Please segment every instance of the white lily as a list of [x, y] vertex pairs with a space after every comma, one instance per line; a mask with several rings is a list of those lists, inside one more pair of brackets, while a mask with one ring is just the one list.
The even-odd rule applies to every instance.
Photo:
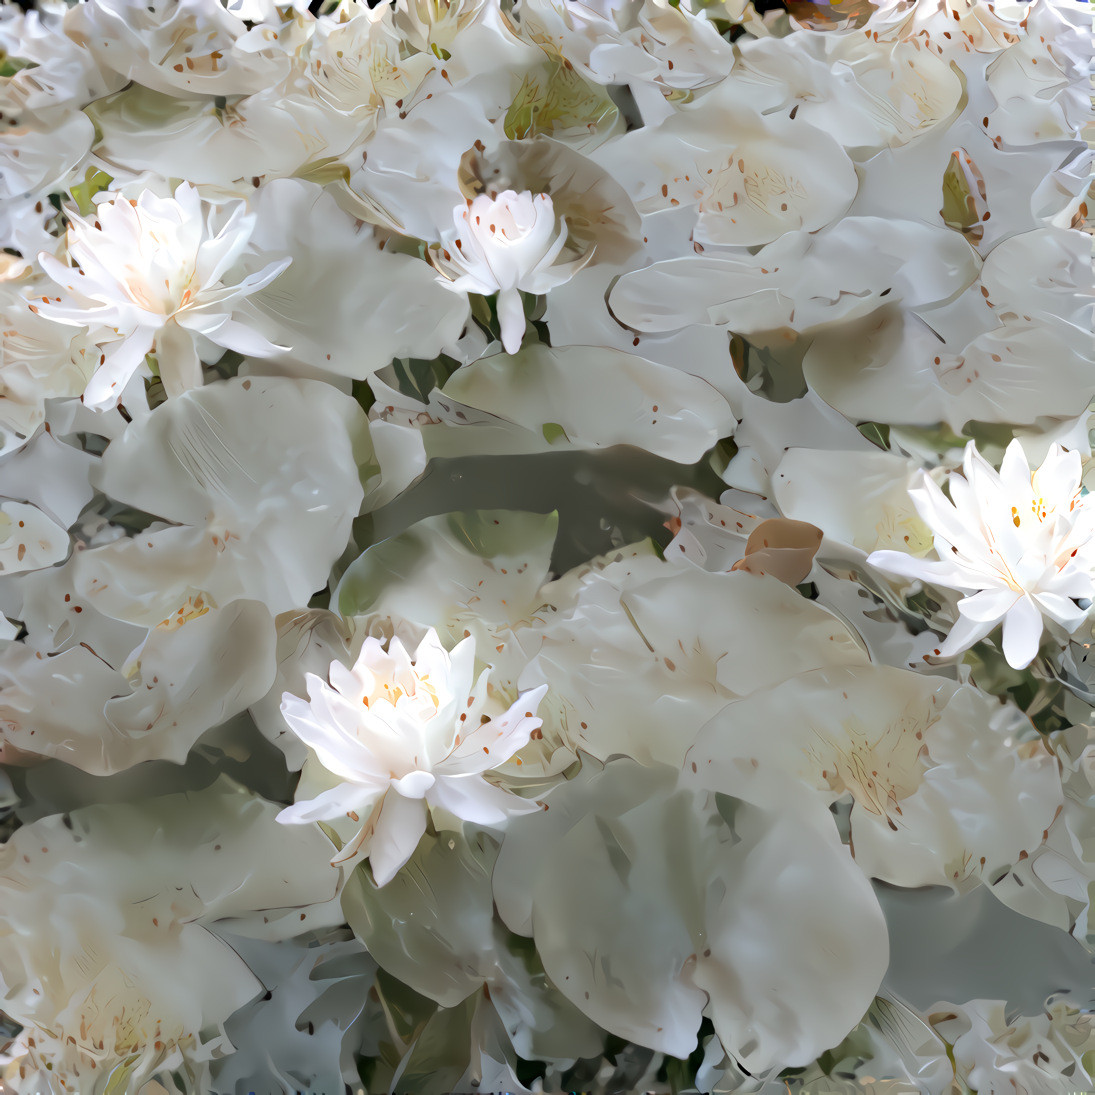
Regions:
[[68, 254], [79, 266], [67, 266], [45, 251], [38, 256], [44, 272], [70, 294], [67, 300], [43, 297], [31, 310], [53, 321], [90, 329], [101, 344], [102, 358], [84, 393], [84, 403], [98, 410], [113, 405], [148, 353], [155, 352], [166, 392], [172, 396], [202, 384], [200, 347], [216, 346], [259, 357], [279, 349], [233, 316], [238, 302], [273, 281], [289, 264], [288, 258], [273, 262], [253, 274], [235, 277], [230, 271], [247, 249], [256, 218], [237, 202], [223, 222], [190, 184], [182, 183], [171, 198], [161, 198], [146, 189], [136, 201], [117, 196], [98, 205], [92, 219], [69, 213]]
[[498, 295], [497, 308], [503, 346], [512, 355], [520, 348], [526, 323], [520, 291], [540, 295], [565, 282], [592, 257], [592, 251], [569, 263], [554, 264], [567, 243], [566, 219], [557, 218], [549, 194], [506, 190], [494, 196], [483, 194], [454, 208], [454, 227], [442, 235], [441, 259], [435, 259], [446, 285], [454, 291]]
[[464, 821], [494, 825], [511, 815], [541, 808], [486, 781], [484, 773], [508, 760], [542, 724], [534, 715], [547, 686], [523, 693], [509, 708], [490, 717], [485, 712], [496, 706], [488, 686], [489, 669], [474, 677], [475, 641], [467, 637], [449, 653], [431, 627], [411, 656], [397, 636], [386, 646], [376, 637], [367, 638], [353, 668], [332, 661], [326, 682], [312, 673], [305, 676], [309, 700], [287, 692], [282, 699], [282, 713], [293, 731], [313, 749], [321, 765], [340, 781], [311, 800], [300, 801], [280, 812], [278, 821], [291, 824], [342, 818], [363, 819], [360, 829], [332, 861], [332, 866], [368, 856], [377, 886], [387, 884], [412, 855], [426, 827], [428, 807], [441, 807]]
[[898, 551], [876, 551], [867, 561], [896, 576], [920, 579], [967, 594], [958, 601], [959, 619], [938, 652], [945, 657], [960, 653], [986, 636], [999, 623], [1003, 623], [1003, 652], [1010, 666], [1023, 669], [1035, 658], [1046, 618], [1074, 633], [1088, 614], [1076, 601], [1095, 598], [1095, 511], [1081, 495], [1081, 458], [1052, 444], [1042, 465], [1032, 473], [1019, 440], [1009, 443], [998, 474], [980, 455], [972, 441], [966, 447], [962, 476], [952, 475], [948, 481], [952, 503], [925, 473], [909, 492], [921, 517], [932, 530], [938, 560], [918, 559]]

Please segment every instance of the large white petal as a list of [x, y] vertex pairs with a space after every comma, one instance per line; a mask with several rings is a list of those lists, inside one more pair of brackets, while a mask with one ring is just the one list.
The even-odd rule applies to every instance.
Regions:
[[332, 564], [342, 552], [363, 498], [360, 468], [376, 471], [365, 416], [355, 401], [327, 384], [272, 377], [243, 377], [184, 393], [130, 426], [108, 449], [99, 468], [98, 485], [112, 497], [202, 530], [215, 549], [214, 579], [197, 586], [211, 591], [220, 603], [232, 596], [252, 596], [267, 603], [274, 613], [302, 605], [326, 582]]
[[382, 250], [372, 232], [338, 208], [333, 199], [320, 186], [298, 180], [276, 180], [262, 187], [256, 196], [257, 226], [251, 241], [268, 256], [291, 255], [293, 263], [276, 281], [247, 299], [242, 306], [255, 326], [272, 342], [289, 348], [265, 354], [300, 376], [321, 376], [327, 372], [361, 379], [388, 365], [396, 357], [431, 359], [457, 341], [469, 316], [467, 300], [437, 284], [434, 268], [418, 257]]
[[694, 463], [722, 437], [732, 434], [736, 420], [727, 402], [711, 385], [681, 369], [673, 369], [631, 354], [599, 347], [548, 347], [540, 344], [525, 347], [517, 358], [499, 354], [458, 370], [447, 382], [440, 396], [517, 424], [529, 432], [529, 451], [553, 448], [558, 438], [568, 447], [595, 449], [627, 443], [681, 463]]
[[1017, 669], [1026, 668], [1037, 655], [1044, 624], [1042, 617], [1034, 600], [1028, 596], [1022, 596], [1016, 600], [1003, 619], [1003, 651], [1008, 664]]
[[424, 800], [406, 798], [390, 790], [384, 797], [368, 847], [369, 861], [377, 887], [385, 886], [408, 861], [425, 831], [427, 819], [427, 808]]
[[544, 644], [519, 681], [522, 688], [545, 682], [564, 700], [568, 729], [584, 749], [603, 760], [619, 752], [643, 762], [654, 760], [678, 765], [701, 726], [731, 699], [806, 669], [866, 661], [866, 656], [843, 622], [773, 577], [760, 577], [741, 571], [713, 575], [686, 564], [682, 568], [652, 557], [611, 563], [587, 574], [572, 599], [559, 590], [560, 610], [543, 626]]
[[[549, 812], [512, 821], [502, 851], [516, 835], [521, 854], [533, 859], [532, 929], [537, 949], [552, 980], [579, 1007], [611, 1032], [682, 1058], [694, 1051], [701, 1013], [709, 1014], [723, 1045], [751, 1071], [804, 1062], [838, 1040], [856, 1023], [878, 986], [888, 958], [884, 921], [868, 885], [843, 849], [825, 812], [807, 822], [794, 810], [780, 815], [727, 799], [717, 811], [712, 797], [674, 788], [675, 774], [662, 769], [644, 773], [629, 761], [614, 761], [590, 782], [563, 788], [552, 798], [573, 819], [562, 833]], [[517, 882], [508, 875], [516, 860], [508, 856], [495, 866], [495, 896]], [[581, 802], [568, 810], [566, 800], [576, 795]]]
[[790, 230], [817, 231], [843, 213], [854, 198], [858, 185], [855, 169], [842, 148], [826, 133], [781, 114], [763, 115], [744, 103], [730, 80], [719, 88], [675, 112], [662, 125], [635, 130], [598, 150], [598, 159], [623, 184], [643, 214], [680, 204], [697, 206], [696, 239], [705, 244], [752, 246], [769, 243]]
[[479, 775], [441, 777], [427, 796], [430, 803], [443, 808], [458, 818], [472, 823], [494, 826], [504, 823], [509, 817], [542, 809], [539, 803], [522, 798], [488, 782]]
[[788, 328], [805, 333], [868, 316], [884, 304], [904, 301], [907, 306], [918, 306], [949, 298], [974, 280], [978, 267], [977, 256], [966, 242], [949, 230], [911, 222], [851, 216], [817, 232], [789, 232], [752, 255], [731, 253], [672, 258], [623, 275], [608, 299], [618, 320], [640, 331], [669, 331], [692, 323], [721, 325], [745, 335]]
[[68, 555], [70, 544], [68, 534], [36, 506], [5, 500], [0, 503], [0, 573], [11, 574], [50, 566], [61, 561]]
[[881, 548], [897, 548], [912, 555], [923, 555], [931, 547], [931, 533], [915, 510], [907, 491], [916, 462], [888, 452], [876, 450], [862, 452], [792, 447], [781, 459], [772, 476], [773, 494], [781, 512], [789, 518], [808, 522], [822, 529], [829, 540], [869, 552]]

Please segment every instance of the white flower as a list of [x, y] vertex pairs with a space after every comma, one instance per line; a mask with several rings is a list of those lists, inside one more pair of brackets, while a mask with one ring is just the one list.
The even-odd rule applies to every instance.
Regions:
[[331, 862], [335, 865], [368, 855], [377, 886], [384, 886], [411, 857], [426, 827], [428, 806], [444, 808], [460, 819], [482, 824], [497, 824], [512, 814], [535, 811], [540, 805], [517, 797], [487, 782], [482, 774], [509, 759], [542, 723], [534, 714], [547, 686], [524, 693], [504, 712], [485, 718], [492, 701], [487, 681], [489, 670], [474, 678], [475, 642], [470, 636], [448, 653], [431, 627], [411, 657], [399, 638], [391, 638], [386, 651], [380, 639], [367, 638], [352, 669], [335, 660], [329, 668], [329, 684], [313, 674], [306, 674], [309, 701], [286, 692], [281, 710], [292, 729], [314, 750], [321, 764], [342, 781], [313, 799], [298, 802], [278, 814], [283, 823], [301, 823], [349, 816], [352, 820], [365, 819], [357, 833]]
[[999, 474], [982, 458], [971, 441], [966, 447], [962, 477], [951, 475], [949, 484], [952, 503], [929, 477], [921, 473], [920, 485], [909, 490], [918, 511], [933, 532], [938, 561], [917, 559], [896, 551], [877, 551], [867, 561], [897, 576], [921, 579], [968, 594], [958, 601], [959, 619], [939, 651], [944, 657], [959, 653], [985, 637], [997, 623], [1003, 622], [1003, 652], [1010, 666], [1023, 669], [1036, 657], [1045, 617], [1074, 633], [1088, 613], [1074, 602], [1095, 597], [1095, 513], [1080, 494], [1081, 462], [1078, 452], [1067, 452], [1054, 443], [1040, 467], [1031, 474], [1021, 443], [1016, 439], [1007, 447]]
[[539, 295], [566, 281], [593, 256], [591, 250], [578, 260], [554, 266], [568, 239], [565, 219], [557, 218], [549, 194], [506, 190], [493, 197], [483, 194], [454, 208], [454, 228], [442, 236], [443, 265], [439, 266], [451, 290], [498, 296], [497, 308], [503, 345], [510, 355], [519, 349], [525, 328], [525, 318], [519, 290]]
[[23, 1028], [0, 1056], [0, 1090], [74, 1095], [163, 1090], [142, 1085], [154, 1075], [180, 1069], [192, 1078], [187, 1090], [212, 1090], [204, 1071], [210, 1058], [230, 1050], [223, 1021], [264, 987], [243, 959], [218, 933], [224, 928], [271, 941], [332, 923], [334, 890], [328, 869], [314, 855], [324, 838], [307, 830], [289, 834], [275, 823], [275, 807], [223, 776], [203, 790], [161, 794], [131, 802], [100, 803], [41, 818], [22, 827], [0, 846], [0, 896], [5, 914], [0, 927], [0, 995], [5, 1013]]
[[903, 888], [948, 884], [958, 891], [998, 878], [1000, 872], [1029, 857], [1061, 809], [1062, 791], [1056, 761], [1038, 742], [1033, 748], [1016, 747], [1017, 737], [1035, 733], [1027, 719], [973, 687], [889, 666], [833, 666], [804, 673], [730, 703], [701, 731], [684, 764], [685, 781], [777, 810], [806, 792], [828, 809], [838, 800], [851, 800], [848, 822], [854, 858], [865, 874]]
[[200, 350], [212, 345], [253, 355], [266, 355], [278, 349], [232, 316], [238, 301], [271, 282], [288, 265], [289, 259], [273, 262], [261, 270], [234, 280], [230, 271], [247, 249], [255, 220], [240, 201], [223, 221], [190, 184], [182, 183], [171, 198], [161, 198], [146, 190], [134, 202], [119, 195], [98, 205], [91, 220], [69, 213], [68, 253], [79, 267], [66, 266], [45, 251], [38, 258], [46, 274], [71, 294], [68, 300], [43, 300], [31, 309], [51, 320], [92, 329], [103, 346], [103, 360], [84, 393], [84, 402], [96, 410], [113, 404], [148, 353], [155, 351], [166, 392], [171, 396], [202, 384]]
[[1092, 1052], [1095, 1048], [1095, 1022], [1090, 1014], [1070, 1006], [1067, 1001], [1049, 1001], [1040, 1015], [1015, 1015], [1003, 1000], [978, 999], [959, 1005], [939, 1001], [928, 1015], [928, 1022], [950, 1048], [956, 1077], [967, 1090], [1068, 1092], [1088, 1089], [1093, 1081]]
[[78, 397], [85, 388], [100, 354], [85, 332], [51, 323], [27, 310], [28, 300], [38, 299], [51, 287], [45, 279], [36, 278], [0, 284], [0, 427], [4, 435], [3, 450], [17, 447], [23, 439], [30, 438], [46, 418], [46, 400]]
[[401, 57], [401, 41], [392, 24], [392, 9], [387, 5], [370, 8], [363, 4], [349, 3], [340, 8], [338, 22], [333, 18], [317, 20], [315, 36], [310, 43], [306, 76], [317, 97], [335, 111], [352, 115], [359, 121], [358, 139], [371, 133], [385, 103], [408, 100], [432, 69], [433, 55]]
[[661, 123], [635, 129], [597, 151], [598, 162], [626, 189], [643, 215], [682, 206], [696, 211], [693, 241], [704, 246], [762, 246], [798, 229], [813, 233], [845, 215], [857, 193], [860, 180], [846, 151], [829, 133], [783, 113], [764, 114], [741, 97], [741, 82], [726, 80], [692, 103], [684, 104]]
[[276, 15], [273, 27], [246, 28], [242, 14], [228, 12], [218, 0], [96, 0], [70, 8], [63, 19], [66, 35], [80, 44], [109, 79], [114, 72], [142, 87], [170, 96], [241, 96], [261, 91], [284, 75], [290, 64], [286, 56], [294, 47], [302, 21]]
[[598, 0], [564, 3], [555, 0], [525, 0], [520, 7], [522, 33], [550, 55], [564, 57], [567, 63], [601, 85], [628, 84], [639, 92], [641, 106], [656, 102], [647, 92], [669, 93], [676, 89], [697, 89], [723, 78], [734, 64], [734, 51], [708, 19], [694, 15], [682, 5], [671, 5], [662, 0], [633, 0], [605, 2]]

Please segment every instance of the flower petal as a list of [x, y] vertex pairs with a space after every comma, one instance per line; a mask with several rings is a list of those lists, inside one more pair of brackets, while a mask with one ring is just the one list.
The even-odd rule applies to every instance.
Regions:
[[1003, 631], [1003, 652], [1008, 663], [1013, 669], [1025, 669], [1034, 659], [1038, 652], [1043, 626], [1042, 618], [1037, 606], [1030, 597], [1024, 596], [1017, 601], [1004, 618]]
[[425, 831], [427, 819], [426, 803], [421, 799], [413, 799], [389, 792], [384, 798], [378, 815], [375, 821], [371, 840], [369, 844], [369, 859], [376, 885], [381, 887], [388, 883], [410, 858]]

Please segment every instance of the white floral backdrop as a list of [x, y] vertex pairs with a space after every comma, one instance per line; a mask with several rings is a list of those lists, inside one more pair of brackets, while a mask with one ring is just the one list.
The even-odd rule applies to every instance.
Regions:
[[383, 0], [43, 0], [36, 6], [3, 2], [0, 18], [0, 1087], [4, 1095], [536, 1092], [1066, 1093], [1095, 1089], [1095, 501], [1090, 183], [1091, 16], [1084, 0]]

